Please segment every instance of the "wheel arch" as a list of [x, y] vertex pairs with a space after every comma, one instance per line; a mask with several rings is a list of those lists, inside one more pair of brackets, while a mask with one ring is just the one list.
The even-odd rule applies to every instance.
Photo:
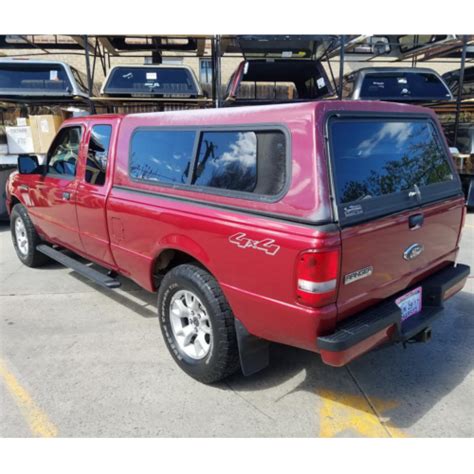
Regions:
[[167, 237], [161, 241], [158, 247], [154, 252], [155, 256], [152, 260], [150, 274], [154, 290], [156, 290], [162, 277], [170, 270], [178, 265], [188, 263], [193, 263], [201, 267], [218, 280], [216, 274], [214, 273], [210, 259], [206, 251], [192, 239], [188, 236], [175, 234]]
[[12, 195], [10, 199], [9, 211], [10, 215], [12, 211], [14, 206], [17, 204], [21, 204], [25, 205], [14, 195]]
[[[219, 283], [219, 278], [214, 272], [208, 255], [203, 248], [187, 236], [181, 236], [182, 238], [175, 236], [172, 240], [176, 244], [165, 247], [161, 247], [153, 261], [151, 268], [151, 277], [155, 291], [165, 274], [170, 270], [180, 264], [191, 263], [197, 265], [209, 273]], [[251, 375], [267, 367], [269, 363], [269, 342], [264, 340], [250, 334], [237, 316], [233, 313], [240, 364], [244, 375]], [[232, 312], [231, 302], [227, 301], [228, 304]], [[181, 245], [176, 245], [179, 241]]]

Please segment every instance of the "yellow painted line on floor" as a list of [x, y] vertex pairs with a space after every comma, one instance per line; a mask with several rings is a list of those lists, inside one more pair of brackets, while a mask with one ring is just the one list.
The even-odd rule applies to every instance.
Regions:
[[408, 436], [399, 429], [391, 425], [388, 417], [383, 416], [385, 412], [398, 406], [398, 403], [391, 401], [385, 401], [378, 399], [370, 399], [375, 411], [369, 404], [366, 398], [360, 395], [345, 394], [327, 390], [319, 390], [318, 394], [321, 398], [321, 406], [319, 415], [320, 427], [320, 437], [333, 437], [343, 433], [372, 438], [389, 437], [406, 437]]
[[57, 429], [47, 416], [36, 404], [29, 394], [21, 385], [13, 374], [8, 370], [4, 361], [0, 358], [0, 376], [3, 380], [10, 394], [15, 401], [28, 424], [33, 434], [40, 437], [55, 437], [58, 433]]

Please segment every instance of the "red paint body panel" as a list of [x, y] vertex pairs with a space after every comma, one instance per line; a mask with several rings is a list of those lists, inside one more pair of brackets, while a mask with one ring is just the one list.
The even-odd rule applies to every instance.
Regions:
[[112, 126], [112, 130], [106, 174], [105, 184], [101, 186], [87, 183], [85, 179], [86, 159], [80, 160], [77, 171], [78, 180], [76, 195], [76, 205], [78, 225], [84, 253], [97, 262], [111, 268], [116, 268], [110, 245], [109, 231], [107, 223], [106, 204], [112, 186], [116, 147], [116, 139], [120, 122], [120, 118], [109, 118], [105, 116], [89, 123], [84, 137], [85, 143], [85, 154], [87, 154], [87, 145], [89, 141], [92, 127], [96, 124]]
[[[338, 319], [342, 320], [353, 314], [377, 303], [425, 278], [428, 274], [454, 262], [458, 251], [457, 244], [464, 206], [464, 198], [455, 198], [448, 201], [402, 212], [396, 215], [375, 220], [367, 223], [344, 229], [341, 233], [343, 261], [340, 277], [342, 281], [344, 276], [369, 265], [373, 266], [373, 273], [370, 278], [365, 278], [347, 285], [341, 282], [338, 300]], [[421, 243], [425, 249], [420, 257], [412, 261], [403, 260], [403, 251], [414, 243]], [[409, 230], [408, 220], [409, 216], [420, 213], [424, 214], [424, 222], [420, 229]]]
[[[325, 134], [327, 114], [346, 110], [370, 112], [424, 113], [438, 123], [432, 110], [401, 104], [354, 101], [321, 101], [295, 104], [148, 114], [95, 116], [67, 121], [62, 127], [81, 122], [85, 128], [76, 178], [68, 183], [49, 183], [49, 177], [14, 175], [8, 184], [8, 198], [15, 197], [27, 207], [37, 228], [46, 239], [71, 249], [109, 268], [116, 269], [150, 291], [155, 291], [153, 278], [154, 264], [161, 252], [172, 249], [187, 253], [208, 269], [220, 284], [234, 313], [250, 333], [265, 339], [316, 351], [316, 337], [333, 332], [338, 322], [406, 288], [455, 260], [463, 212], [463, 203], [461, 198], [406, 211], [341, 230], [334, 222]], [[277, 201], [244, 199], [195, 190], [136, 182], [129, 178], [128, 167], [130, 138], [137, 127], [210, 127], [233, 125], [274, 124], [287, 130], [290, 141], [291, 177], [286, 194]], [[320, 308], [302, 306], [296, 300], [296, 266], [298, 254], [309, 249], [320, 251], [338, 249], [341, 253], [341, 265], [337, 286], [337, 302]], [[102, 188], [84, 183], [85, 157], [90, 129], [94, 124], [111, 124], [113, 128], [106, 183]], [[344, 353], [325, 353], [322, 358], [331, 365], [341, 365], [389, 339], [391, 329], [387, 328]], [[252, 247], [240, 247], [228, 239], [238, 233], [243, 233], [250, 239], [257, 241], [270, 239], [280, 248], [273, 256]], [[344, 286], [343, 276], [368, 265], [374, 266], [373, 276]], [[403, 251], [415, 241], [425, 245], [423, 257], [410, 262], [403, 261]], [[57, 194], [69, 186], [75, 194], [74, 206], [68, 207], [58, 201]], [[408, 216], [422, 211], [425, 221], [422, 228], [413, 231], [408, 228]], [[22, 191], [20, 185], [29, 185], [29, 191]]]

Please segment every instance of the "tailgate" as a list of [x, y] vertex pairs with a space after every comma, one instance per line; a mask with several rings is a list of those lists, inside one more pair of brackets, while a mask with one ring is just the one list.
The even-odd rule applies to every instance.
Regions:
[[334, 188], [341, 230], [342, 254], [338, 299], [338, 318], [343, 319], [405, 289], [455, 260], [464, 207], [459, 180], [437, 126], [429, 116], [347, 117], [340, 115], [329, 120], [330, 153]]

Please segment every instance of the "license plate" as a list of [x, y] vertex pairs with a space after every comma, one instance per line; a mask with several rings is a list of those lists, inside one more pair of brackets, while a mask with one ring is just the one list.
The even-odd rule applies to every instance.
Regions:
[[401, 310], [401, 318], [403, 322], [410, 317], [420, 312], [422, 308], [422, 287], [419, 287], [402, 296], [394, 301]]

